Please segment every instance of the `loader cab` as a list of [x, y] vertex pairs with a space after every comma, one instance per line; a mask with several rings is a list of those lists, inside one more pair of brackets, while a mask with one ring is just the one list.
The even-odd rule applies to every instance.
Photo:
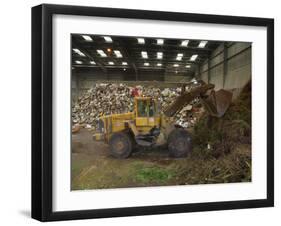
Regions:
[[135, 104], [136, 122], [136, 126], [144, 126], [149, 127], [158, 126], [160, 121], [160, 118], [158, 110], [156, 101], [150, 97], [135, 97]]

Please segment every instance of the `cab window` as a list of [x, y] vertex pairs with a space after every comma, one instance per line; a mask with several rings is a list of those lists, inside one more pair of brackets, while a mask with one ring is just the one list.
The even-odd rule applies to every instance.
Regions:
[[147, 117], [146, 106], [146, 102], [143, 100], [138, 100], [137, 107], [138, 105], [138, 117]]
[[153, 117], [155, 114], [155, 106], [153, 101], [149, 101], [148, 105], [148, 109], [149, 117]]
[[137, 105], [138, 117], [154, 117], [156, 114], [156, 108], [155, 104], [153, 100], [138, 100]]

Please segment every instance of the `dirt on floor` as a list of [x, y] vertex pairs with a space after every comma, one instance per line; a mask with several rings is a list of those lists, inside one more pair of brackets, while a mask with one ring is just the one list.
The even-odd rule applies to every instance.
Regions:
[[[72, 160], [72, 170], [71, 174], [72, 182], [72, 190], [111, 188], [150, 186], [173, 185], [200, 184], [250, 181], [251, 177], [251, 149], [250, 145], [244, 144], [237, 146], [233, 152], [225, 156], [218, 158], [213, 157], [208, 153], [201, 153], [196, 151], [185, 158], [179, 159], [175, 159], [168, 157], [168, 150], [157, 148], [147, 149], [141, 148], [137, 149], [129, 159], [116, 159], [111, 156], [108, 150], [108, 146], [102, 143], [91, 140], [91, 133], [86, 130], [82, 130], [77, 134], [73, 135]], [[244, 172], [248, 172], [246, 176]]]
[[175, 185], [197, 184], [251, 182], [251, 82], [244, 89], [239, 97], [230, 107], [223, 118], [211, 118], [205, 114], [199, 121], [192, 132], [193, 146], [193, 151], [188, 157], [179, 159], [169, 158], [167, 149], [162, 147], [156, 148], [144, 148], [138, 147], [129, 159], [115, 159], [110, 155], [108, 145], [101, 142], [93, 141], [91, 133], [85, 129], [81, 129], [78, 133], [72, 134], [72, 162], [71, 166], [72, 190], [115, 188], [150, 186]]

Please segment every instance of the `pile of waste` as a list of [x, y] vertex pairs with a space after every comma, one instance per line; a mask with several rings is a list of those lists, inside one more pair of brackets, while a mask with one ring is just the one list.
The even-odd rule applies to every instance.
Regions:
[[202, 149], [206, 149], [207, 152], [210, 151], [214, 157], [218, 157], [222, 155], [227, 154], [234, 150], [236, 145], [243, 144], [251, 144], [251, 82], [249, 82], [243, 89], [240, 95], [235, 101], [231, 103], [230, 107], [222, 118], [216, 118], [208, 116], [208, 114], [203, 114], [198, 121], [194, 128], [193, 143]]
[[222, 118], [217, 118], [211, 117], [204, 113], [197, 122], [193, 129], [193, 149], [192, 160], [189, 166], [191, 168], [183, 168], [182, 177], [186, 178], [189, 184], [208, 183], [220, 183], [243, 182], [248, 182], [252, 180], [252, 155], [251, 148], [252, 150], [251, 139], [252, 135], [251, 128], [251, 80], [243, 89], [242, 91], [235, 101], [231, 103], [230, 107]]
[[[153, 87], [137, 85], [139, 86], [130, 86], [120, 83], [97, 83], [94, 87], [81, 94], [72, 105], [72, 124], [81, 126], [92, 130], [96, 129], [98, 120], [101, 115], [106, 115], [130, 112], [134, 110], [134, 96], [147, 96], [152, 97], [158, 101], [160, 105], [160, 110], [162, 110], [169, 106], [181, 93], [181, 87], [173, 88], [166, 88], [162, 89]], [[174, 117], [174, 121], [178, 124], [184, 127], [189, 127], [193, 126], [198, 118], [197, 116], [202, 113], [203, 109], [200, 105], [198, 99], [194, 99], [190, 104], [186, 106], [178, 113]]]

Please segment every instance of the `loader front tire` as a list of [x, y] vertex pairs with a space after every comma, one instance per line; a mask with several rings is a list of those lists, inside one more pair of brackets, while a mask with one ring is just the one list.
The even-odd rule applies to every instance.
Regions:
[[127, 158], [131, 155], [133, 147], [133, 141], [131, 136], [129, 133], [121, 132], [117, 132], [119, 133], [114, 133], [111, 137], [109, 141], [110, 151], [112, 156], [113, 156], [116, 158], [122, 159], [123, 158]]
[[189, 133], [185, 130], [181, 128], [176, 128], [169, 134], [168, 139], [168, 146], [169, 154], [171, 157], [178, 158], [182, 158], [187, 156], [192, 150], [192, 146], [191, 137]]

